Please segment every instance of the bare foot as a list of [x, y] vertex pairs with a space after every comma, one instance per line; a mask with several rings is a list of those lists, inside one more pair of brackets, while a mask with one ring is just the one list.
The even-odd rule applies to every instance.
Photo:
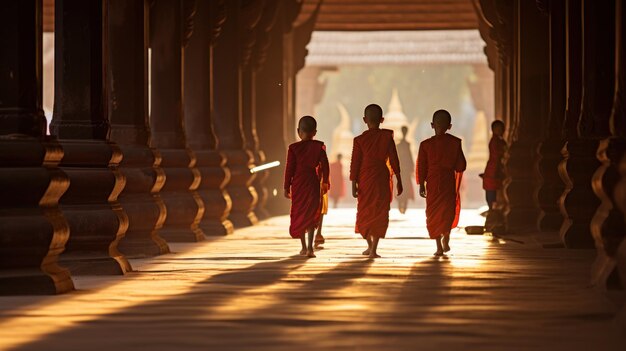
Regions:
[[307, 257], [311, 258], [315, 258], [317, 256], [315, 255], [313, 250], [308, 250], [306, 254], [307, 256]]
[[434, 255], [435, 256], [439, 257], [444, 255], [444, 254], [443, 250], [439, 250], [435, 252]]
[[381, 256], [374, 252], [370, 252], [372, 253], [369, 253], [369, 258], [381, 258]]
[[362, 252], [363, 255], [368, 256], [370, 255], [370, 248], [366, 249], [366, 250]]
[[307, 250], [308, 249], [305, 248], [301, 249], [301, 250], [299, 254], [301, 255], [305, 255], [307, 254]]
[[450, 242], [450, 237], [448, 236], [444, 236], [441, 241], [442, 243], [444, 253], [445, 252], [449, 252], [450, 251], [449, 240]]

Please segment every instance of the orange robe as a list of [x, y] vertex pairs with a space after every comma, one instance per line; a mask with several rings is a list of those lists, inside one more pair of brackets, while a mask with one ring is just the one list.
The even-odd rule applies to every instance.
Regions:
[[333, 186], [329, 193], [329, 197], [332, 199], [339, 199], [345, 197], [345, 187], [343, 175], [343, 169], [342, 165], [340, 161], [336, 161], [330, 164], [330, 181]]
[[466, 162], [461, 145], [461, 139], [449, 134], [434, 136], [422, 142], [419, 148], [416, 171], [416, 178], [419, 185], [420, 180], [425, 180], [426, 190], [426, 223], [430, 237], [434, 239], [448, 232], [458, 224], [458, 217], [460, 210], [460, 204], [459, 189], [462, 173], [466, 168]]
[[357, 181], [358, 187], [357, 214], [355, 232], [366, 238], [370, 235], [381, 238], [385, 237], [389, 219], [388, 215], [392, 198], [392, 177], [393, 173], [400, 174], [400, 167], [395, 143], [393, 139], [393, 131], [385, 129], [369, 129], [354, 139], [350, 169], [350, 181]]
[[[415, 167], [414, 162], [415, 160], [412, 155], [411, 150], [411, 144], [405, 140], [401, 140], [397, 145], [397, 150], [400, 162], [401, 169], [409, 170], [410, 173]], [[403, 192], [400, 196], [397, 196], [398, 200], [406, 199], [407, 200], [414, 200], [414, 190], [410, 176], [409, 179], [405, 179], [405, 182]]]
[[329, 183], [329, 166], [324, 144], [316, 140], [308, 140], [294, 143], [289, 146], [285, 173], [284, 186], [284, 190], [291, 190], [291, 206], [290, 217], [291, 219], [289, 231], [290, 235], [294, 238], [299, 238], [308, 230], [317, 228], [319, 224], [322, 207], [321, 194], [320, 188], [321, 182]]
[[507, 145], [504, 140], [496, 136], [493, 135], [489, 143], [489, 157], [483, 176], [483, 189], [488, 190], [497, 190], [501, 188], [504, 175], [502, 161]]

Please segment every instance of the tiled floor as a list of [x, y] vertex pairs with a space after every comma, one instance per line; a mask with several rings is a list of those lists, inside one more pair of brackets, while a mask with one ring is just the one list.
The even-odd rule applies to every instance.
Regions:
[[[359, 254], [363, 249], [364, 242], [353, 234], [354, 210], [333, 210], [325, 221], [327, 242], [314, 260], [298, 257], [299, 241], [287, 239], [287, 217], [276, 218], [226, 237], [215, 238], [199, 244], [171, 245], [175, 253], [151, 259], [131, 261], [136, 271], [123, 277], [79, 277], [74, 280], [79, 291], [67, 295], [44, 297], [0, 297], [0, 350], [319, 350], [323, 349], [378, 350], [626, 350], [626, 336], [620, 336], [614, 317], [617, 307], [603, 296], [586, 285], [594, 252], [558, 249], [542, 249], [529, 237], [518, 240], [495, 240], [487, 236], [468, 236], [459, 231], [453, 234], [450, 256], [438, 259], [433, 257], [434, 244], [425, 233], [423, 210], [413, 210], [404, 216], [392, 210], [388, 238], [380, 244], [381, 259], [368, 260]], [[482, 219], [473, 211], [463, 212], [461, 225], [480, 224]]]

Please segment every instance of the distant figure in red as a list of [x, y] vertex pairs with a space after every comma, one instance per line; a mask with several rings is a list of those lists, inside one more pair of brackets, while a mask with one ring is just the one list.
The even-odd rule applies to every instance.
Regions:
[[368, 125], [368, 130], [354, 138], [350, 171], [350, 179], [352, 183], [352, 194], [357, 200], [357, 214], [355, 232], [361, 234], [363, 238], [367, 240], [368, 248], [362, 253], [372, 258], [380, 257], [377, 253], [379, 239], [385, 237], [389, 220], [390, 203], [392, 199], [392, 175], [396, 174], [398, 195], [402, 194], [403, 190], [398, 157], [392, 131], [385, 129], [380, 129], [380, 124], [384, 121], [382, 108], [375, 104], [370, 104], [365, 108], [363, 121]]
[[486, 200], [490, 211], [493, 207], [497, 197], [497, 191], [501, 188], [504, 177], [503, 166], [502, 160], [507, 147], [507, 145], [503, 138], [505, 127], [504, 122], [497, 120], [491, 123], [492, 137], [489, 143], [489, 158], [483, 176], [483, 188], [486, 194]]
[[[403, 135], [401, 141], [397, 145], [397, 150], [400, 164], [400, 168], [406, 170], [411, 170], [415, 169], [414, 160], [413, 156], [411, 152], [411, 144], [406, 139], [408, 132], [408, 127], [404, 126], [401, 129]], [[410, 200], [414, 200], [414, 189], [410, 178], [407, 182], [407, 187], [402, 194], [397, 196], [398, 206], [400, 213], [404, 214], [408, 207], [408, 203]]]
[[[291, 221], [289, 231], [292, 238], [300, 238], [302, 247], [300, 254], [315, 258], [313, 243], [315, 228], [319, 225], [322, 202], [322, 194], [327, 193], [329, 186], [329, 166], [324, 144], [320, 141], [312, 140], [316, 134], [317, 123], [312, 116], [304, 116], [299, 121], [297, 131], [301, 141], [291, 144], [288, 151], [284, 183], [284, 196], [291, 199], [291, 208], [290, 215]], [[308, 247], [305, 241], [304, 232], [308, 232]]]
[[329, 196], [332, 201], [333, 208], [337, 208], [338, 203], [345, 195], [345, 188], [343, 172], [343, 167], [341, 162], [342, 158], [342, 154], [338, 154], [336, 161], [330, 164], [330, 183], [334, 185], [329, 191]]
[[459, 187], [463, 171], [466, 169], [466, 160], [462, 150], [461, 139], [446, 133], [451, 127], [451, 114], [445, 110], [439, 110], [434, 113], [431, 125], [435, 132], [435, 136], [423, 141], [420, 145], [418, 154], [416, 174], [420, 195], [426, 198], [426, 222], [428, 231], [431, 238], [436, 240], [437, 250], [434, 256], [441, 256], [449, 250], [450, 230], [457, 226], [460, 208]]

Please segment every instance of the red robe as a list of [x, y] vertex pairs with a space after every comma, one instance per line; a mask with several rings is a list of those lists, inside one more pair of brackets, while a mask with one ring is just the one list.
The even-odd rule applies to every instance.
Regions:
[[392, 198], [392, 175], [400, 173], [399, 161], [393, 136], [393, 131], [385, 129], [369, 129], [354, 139], [350, 171], [350, 181], [357, 181], [358, 187], [357, 214], [355, 232], [360, 234], [365, 238], [372, 236], [385, 238], [389, 220], [388, 215]]
[[[401, 140], [397, 145], [397, 150], [400, 162], [401, 169], [410, 170], [409, 172], [414, 169], [414, 159], [411, 153], [411, 144], [405, 140]], [[400, 200], [403, 199], [414, 200], [414, 189], [410, 178], [405, 180], [403, 192], [400, 196], [396, 197]]]
[[417, 184], [424, 179], [426, 187], [426, 223], [430, 237], [434, 239], [445, 233], [449, 233], [452, 228], [456, 227], [460, 210], [460, 204], [459, 189], [462, 173], [466, 168], [466, 162], [461, 145], [461, 139], [448, 134], [434, 136], [422, 142], [419, 148], [416, 171]]
[[329, 193], [329, 197], [332, 199], [339, 199], [345, 197], [345, 185], [343, 175], [343, 170], [342, 165], [340, 161], [336, 161], [330, 164], [330, 181], [333, 186]]
[[291, 209], [290, 213], [291, 221], [289, 231], [290, 235], [294, 238], [299, 238], [308, 230], [317, 228], [319, 223], [322, 203], [321, 198], [320, 185], [321, 181], [328, 183], [329, 179], [329, 166], [324, 144], [320, 141], [314, 140], [307, 140], [294, 143], [289, 146], [285, 173], [284, 186], [284, 190], [291, 190]]
[[504, 178], [502, 159], [504, 155], [506, 147], [506, 142], [502, 139], [493, 135], [489, 143], [489, 157], [483, 176], [483, 189], [488, 190], [496, 190], [500, 189]]

